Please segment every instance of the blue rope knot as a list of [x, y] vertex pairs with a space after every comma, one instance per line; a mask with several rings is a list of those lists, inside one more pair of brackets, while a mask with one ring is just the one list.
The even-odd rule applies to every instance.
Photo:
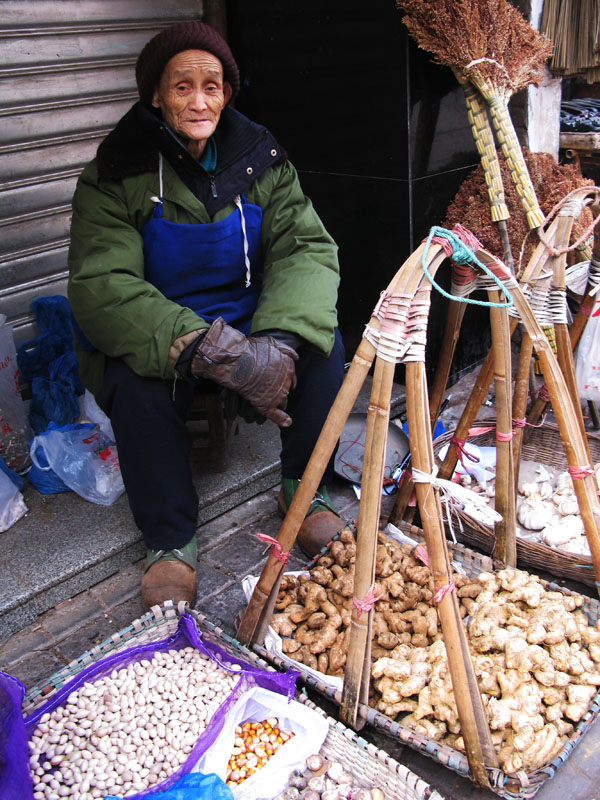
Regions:
[[[467, 245], [455, 234], [450, 230], [434, 225], [430, 230], [421, 259], [422, 268], [431, 285], [441, 294], [448, 299], [464, 303], [497, 308], [509, 308], [514, 306], [513, 298], [497, 276], [484, 264], [478, 260], [473, 250]], [[474, 264], [492, 279], [507, 299], [507, 303], [499, 303], [491, 301], [485, 301], [464, 297], [451, 295], [435, 282], [428, 270], [426, 260], [432, 241], [435, 236], [447, 239], [452, 244], [452, 260], [461, 265]]]

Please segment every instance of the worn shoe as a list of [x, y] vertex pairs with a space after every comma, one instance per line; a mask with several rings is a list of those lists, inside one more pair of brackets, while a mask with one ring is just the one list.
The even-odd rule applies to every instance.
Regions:
[[[303, 552], [311, 558], [320, 552], [345, 525], [333, 507], [325, 485], [321, 485], [314, 497], [304, 520], [298, 532], [296, 541]], [[280, 513], [285, 516], [300, 482], [298, 479], [283, 479], [278, 499], [278, 505]]]
[[165, 550], [147, 550], [145, 571], [142, 577], [141, 590], [143, 602], [148, 609], [155, 605], [160, 605], [167, 600], [171, 600], [176, 604], [181, 601], [189, 602], [190, 606], [194, 602], [196, 595], [196, 578], [197, 544], [196, 535], [185, 546], [179, 549]]

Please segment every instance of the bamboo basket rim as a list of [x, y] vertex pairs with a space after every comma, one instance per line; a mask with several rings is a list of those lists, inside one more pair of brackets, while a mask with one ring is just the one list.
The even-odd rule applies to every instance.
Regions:
[[[539, 569], [554, 576], [572, 579], [591, 587], [596, 586], [591, 556], [581, 555], [554, 548], [541, 542], [531, 541], [517, 536], [517, 561], [519, 566], [527, 566]], [[553, 423], [544, 423], [543, 426], [533, 428], [529, 440], [522, 445], [522, 454], [529, 455], [528, 459], [550, 466], [556, 466], [557, 453], [562, 457], [565, 470], [568, 464], [564, 455], [558, 426]], [[474, 545], [491, 555], [494, 548], [495, 538], [493, 527], [485, 524], [467, 514], [461, 509], [453, 508], [452, 512], [459, 524], [452, 529], [457, 538]], [[437, 465], [441, 464], [437, 453], [450, 441], [454, 433], [449, 431], [437, 437], [432, 443]], [[586, 430], [588, 442], [600, 461], [600, 435]], [[470, 435], [467, 441], [489, 439], [495, 443], [494, 432], [486, 432]], [[475, 420], [472, 427], [496, 425], [496, 418], [484, 418]], [[539, 444], [542, 438], [548, 439], [553, 446], [546, 443]], [[542, 454], [542, 458], [533, 457], [536, 449]], [[448, 521], [445, 520], [446, 529], [450, 533]]]
[[[578, 723], [557, 756], [544, 767], [528, 773], [522, 771], [515, 775], [509, 774], [500, 769], [487, 770], [493, 793], [510, 800], [529, 800], [541, 789], [545, 782], [552, 778], [569, 756], [600, 712], [600, 687], [586, 713]], [[444, 744], [416, 732], [371, 707], [359, 703], [359, 708], [367, 723], [384, 734], [418, 751], [447, 767], [462, 776], [471, 780], [469, 765], [466, 755]], [[281, 669], [294, 669], [299, 671], [301, 680], [312, 689], [328, 697], [340, 707], [343, 694], [304, 671], [303, 665], [288, 658], [270, 653], [262, 644], [254, 643], [253, 648], [255, 652]], [[485, 571], [497, 571], [499, 564], [490, 557], [472, 550], [459, 543], [447, 542], [451, 559], [456, 561], [471, 574], [476, 575]], [[539, 578], [542, 584], [549, 590], [582, 597], [584, 602], [582, 609], [593, 624], [600, 618], [600, 600], [581, 595], [556, 583]], [[407, 523], [401, 523], [396, 526], [421, 543], [426, 542], [423, 530]], [[329, 548], [325, 548], [307, 565], [306, 570], [312, 569]]]
[[[224, 649], [269, 672], [278, 672], [275, 668], [256, 653], [247, 648], [212, 622], [204, 615], [182, 602], [176, 606], [169, 600], [162, 605], [154, 607], [148, 612], [48, 677], [38, 682], [26, 692], [22, 707], [23, 714], [28, 715], [46, 702], [63, 686], [87, 666], [133, 645], [146, 644], [168, 637], [176, 631], [181, 616], [186, 613], [192, 616], [201, 633]], [[349, 765], [358, 782], [366, 786], [380, 786], [387, 800], [445, 800], [442, 796], [423, 779], [407, 767], [401, 764], [385, 751], [368, 742], [313, 703], [304, 692], [296, 690], [295, 699], [327, 719], [329, 731], [320, 751], [327, 758], [340, 760]]]

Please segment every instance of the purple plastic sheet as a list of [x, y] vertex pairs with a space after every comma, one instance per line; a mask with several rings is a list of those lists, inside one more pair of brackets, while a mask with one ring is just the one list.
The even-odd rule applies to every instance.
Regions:
[[[128, 796], [126, 800], [137, 800], [169, 787], [185, 774], [189, 773], [204, 752], [215, 740], [221, 731], [229, 709], [243, 693], [256, 685], [287, 696], [289, 701], [293, 696], [295, 684], [299, 673], [290, 669], [284, 673], [270, 672], [257, 668], [226, 652], [215, 643], [203, 639], [191, 615], [185, 613], [181, 618], [176, 632], [166, 639], [132, 647], [109, 656], [85, 668], [56, 692], [46, 703], [23, 720], [19, 713], [23, 733], [24, 753], [11, 751], [11, 763], [15, 767], [8, 772], [18, 772], [21, 777], [16, 784], [17, 793], [12, 795], [0, 794], [1, 800], [29, 800], [33, 798], [31, 778], [29, 774], [27, 740], [33, 733], [41, 717], [64, 703], [70, 693], [88, 681], [93, 682], [118, 669], [145, 658], [151, 659], [155, 652], [182, 649], [191, 645], [228, 671], [238, 673], [240, 678], [230, 695], [216, 711], [205, 730], [198, 738], [185, 763], [169, 777], [149, 790]], [[225, 666], [225, 662], [238, 665], [240, 669], [234, 670]]]
[[25, 692], [25, 686], [13, 676], [0, 672], [0, 799], [5, 800], [30, 800], [33, 796], [33, 786], [29, 769], [27, 737], [22, 717], [21, 708]]

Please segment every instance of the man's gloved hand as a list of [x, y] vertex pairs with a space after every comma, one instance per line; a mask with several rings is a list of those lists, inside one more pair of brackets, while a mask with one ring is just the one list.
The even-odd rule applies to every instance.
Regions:
[[[189, 371], [192, 377], [203, 377], [240, 394], [262, 415], [283, 427], [291, 425], [292, 420], [284, 411], [289, 390], [294, 388], [296, 383], [294, 363], [298, 356], [294, 349], [270, 336], [256, 336], [246, 337], [219, 317], [203, 335], [194, 343], [189, 364]], [[175, 368], [181, 371], [182, 364], [178, 362]]]

